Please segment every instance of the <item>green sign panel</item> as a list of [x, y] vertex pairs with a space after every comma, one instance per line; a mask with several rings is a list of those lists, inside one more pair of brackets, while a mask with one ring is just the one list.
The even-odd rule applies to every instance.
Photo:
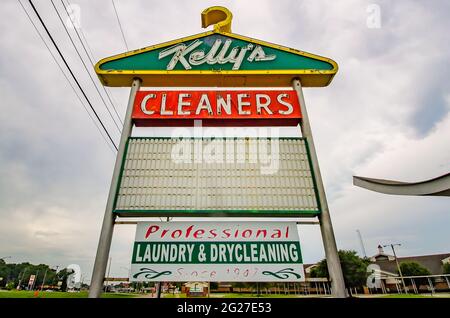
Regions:
[[209, 70], [213, 71], [234, 70], [291, 70], [295, 69], [302, 70], [332, 70], [333, 66], [331, 63], [280, 49], [218, 34], [212, 34], [191, 40], [129, 56], [107, 62], [100, 65], [100, 69], [105, 71], [138, 70], [154, 70], [167, 71], [176, 70], [180, 71], [193, 70]]

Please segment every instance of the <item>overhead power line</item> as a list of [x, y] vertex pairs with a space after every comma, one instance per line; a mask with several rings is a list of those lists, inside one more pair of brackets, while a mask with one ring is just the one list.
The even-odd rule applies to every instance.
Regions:
[[54, 61], [65, 78], [69, 84], [80, 103], [99, 132], [103, 139], [110, 149], [114, 152], [114, 150], [111, 146], [110, 141], [109, 143], [98, 124], [93, 117], [79, 95], [74, 86], [58, 61], [56, 57], [48, 45], [43, 36], [39, 30], [31, 17], [25, 7], [20, 0], [19, 3], [35, 30], [47, 49]]
[[118, 148], [115, 143], [107, 129], [100, 118], [98, 114], [95, 110], [93, 106], [80, 84], [67, 62], [60, 50], [57, 44], [53, 38], [47, 27], [36, 8], [33, 3], [32, 0], [28, 0], [33, 10], [37, 16], [46, 33], [55, 47], [59, 55], [60, 56], [72, 77], [88, 103], [92, 111], [95, 115], [97, 119], [100, 123], [103, 129], [107, 135], [109, 139], [114, 146], [117, 151], [119, 149]]
[[[107, 111], [114, 123], [120, 134], [121, 130], [121, 129], [116, 121], [109, 108], [100, 91], [97, 86], [96, 82], [93, 78], [83, 58], [67, 28], [60, 14], [55, 5], [53, 0], [51, 0], [52, 5], [57, 14], [60, 21], [73, 46], [74, 47], [77, 54], [82, 63], [82, 64], [90, 79], [101, 99]], [[120, 122], [120, 117], [119, 120]]]
[[115, 0], [111, 0], [116, 16], [119, 26], [125, 46], [127, 50], [128, 52], [129, 50], [128, 45], [125, 37], [121, 23], [119, 17], [114, 1]]

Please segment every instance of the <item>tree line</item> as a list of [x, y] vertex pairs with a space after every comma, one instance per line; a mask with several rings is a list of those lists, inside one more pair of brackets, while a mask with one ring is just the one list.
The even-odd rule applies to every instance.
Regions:
[[[48, 265], [44, 264], [35, 265], [28, 262], [24, 262], [19, 264], [11, 263], [7, 263], [2, 259], [0, 259], [0, 288], [9, 289], [34, 289], [34, 290], [43, 288], [46, 289], [57, 289], [63, 291], [67, 289], [66, 282], [67, 278], [71, 271], [64, 268], [60, 269], [56, 267], [54, 269]], [[33, 283], [29, 284], [31, 275], [36, 275]]]

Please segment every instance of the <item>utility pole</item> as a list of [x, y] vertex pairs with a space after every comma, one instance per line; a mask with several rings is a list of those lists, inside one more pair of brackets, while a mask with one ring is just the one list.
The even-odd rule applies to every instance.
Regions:
[[396, 263], [399, 273], [402, 283], [405, 293], [409, 292], [408, 291], [408, 290], [405, 283], [398, 260], [396, 255], [395, 248], [393, 247], [397, 246], [401, 246], [401, 244], [397, 243], [395, 244], [391, 244], [383, 245], [383, 247], [385, 247], [390, 246], [393, 252]]
[[42, 284], [41, 285], [41, 289], [40, 290], [42, 291], [44, 286], [47, 272], [48, 268], [45, 270], [45, 271]]
[[55, 275], [52, 281], [52, 285], [55, 286], [55, 279], [56, 281], [56, 285], [58, 282], [58, 275], [57, 277], [59, 265], [56, 265]]
[[18, 290], [20, 290], [21, 286], [21, 283], [23, 279], [25, 276], [25, 274], [27, 270], [27, 268], [25, 268], [21, 276], [20, 274], [19, 276], [20, 277], [19, 280], [18, 284], [16, 288]]
[[367, 256], [366, 252], [362, 238], [362, 236], [358, 228], [356, 231], [358, 235], [360, 242], [363, 254], [366, 259], [367, 257]]
[[31, 289], [32, 290], [34, 290], [34, 288], [37, 284], [38, 277], [39, 271], [40, 270], [37, 270], [35, 279], [32, 284]]
[[156, 298], [161, 298], [162, 282], [158, 282], [158, 284], [157, 282], [158, 286], [156, 290]]

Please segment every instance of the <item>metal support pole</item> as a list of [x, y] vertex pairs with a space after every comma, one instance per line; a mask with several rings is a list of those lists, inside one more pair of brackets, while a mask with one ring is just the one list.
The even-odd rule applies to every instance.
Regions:
[[136, 225], [137, 223], [137, 221], [117, 221], [116, 220], [115, 225]]
[[308, 144], [311, 160], [313, 167], [315, 182], [318, 188], [319, 200], [321, 208], [321, 212], [319, 215], [320, 226], [327, 263], [328, 270], [331, 280], [333, 297], [339, 298], [343, 298], [347, 297], [343, 275], [337, 248], [333, 229], [324, 187], [320, 171], [311, 128], [307, 112], [300, 79], [293, 79], [293, 87], [297, 94], [301, 110], [302, 118], [301, 128], [302, 134], [306, 139]]
[[[112, 257], [109, 257], [109, 266], [107, 266], [108, 270], [107, 272], [107, 276], [106, 276], [109, 280], [110, 276], [110, 272], [112, 263]], [[104, 291], [107, 292], [108, 292], [109, 282], [110, 281], [107, 281], [104, 287]]]
[[301, 225], [318, 225], [321, 223], [317, 221], [297, 221], [296, 224]]
[[115, 217], [113, 213], [113, 207], [115, 195], [117, 190], [120, 171], [127, 141], [131, 134], [132, 130], [132, 121], [131, 116], [136, 93], [140, 89], [141, 79], [135, 78], [132, 84], [126, 113], [115, 164], [106, 207], [99, 241], [94, 265], [89, 293], [89, 298], [99, 298], [101, 294], [107, 265], [108, 259], [113, 233]]
[[430, 287], [430, 291], [432, 295], [435, 293], [435, 290], [431, 279], [428, 277], [427, 279]]
[[156, 290], [156, 298], [161, 298], [161, 294], [162, 284], [161, 282], [158, 282], [157, 285], [158, 286]]
[[416, 295], [417, 293], [418, 295], [418, 292], [417, 287], [413, 278], [411, 278], [413, 289]]
[[385, 283], [382, 279], [381, 283], [383, 295], [384, 294], [388, 293], [387, 292], [385, 284]]

